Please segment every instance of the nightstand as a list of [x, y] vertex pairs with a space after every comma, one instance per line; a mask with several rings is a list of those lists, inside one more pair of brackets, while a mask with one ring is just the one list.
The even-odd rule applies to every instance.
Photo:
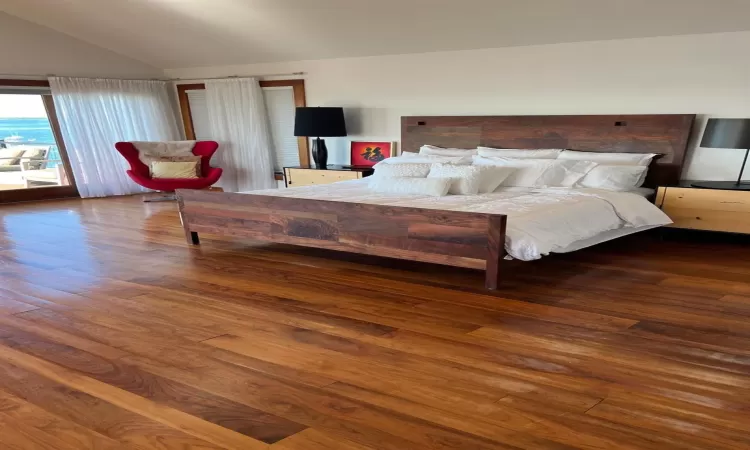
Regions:
[[337, 165], [329, 165], [327, 169], [317, 169], [313, 167], [304, 167], [300, 166], [284, 168], [285, 187], [293, 187], [328, 184], [348, 180], [360, 179], [371, 175], [375, 171], [371, 168], [351, 167], [345, 167]]
[[675, 222], [668, 227], [688, 229], [750, 234], [750, 191], [711, 189], [696, 188], [691, 186], [692, 181], [683, 181], [676, 185], [659, 187], [657, 192], [656, 204]]

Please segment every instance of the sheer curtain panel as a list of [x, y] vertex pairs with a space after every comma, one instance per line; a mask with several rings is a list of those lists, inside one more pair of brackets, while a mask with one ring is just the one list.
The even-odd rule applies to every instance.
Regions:
[[213, 138], [221, 144], [216, 157], [224, 171], [222, 178], [217, 185], [222, 187], [225, 191], [238, 192], [273, 188], [277, 187], [273, 176], [274, 168], [270, 129], [264, 103], [264, 96], [257, 79], [252, 78], [236, 79], [206, 80], [206, 99], [209, 119]]
[[131, 180], [126, 173], [130, 167], [115, 149], [114, 144], [119, 141], [172, 141], [181, 138], [169, 96], [167, 83], [160, 81], [96, 79], [53, 77], [49, 80], [61, 128], [79, 193], [83, 198], [130, 194], [146, 191]]

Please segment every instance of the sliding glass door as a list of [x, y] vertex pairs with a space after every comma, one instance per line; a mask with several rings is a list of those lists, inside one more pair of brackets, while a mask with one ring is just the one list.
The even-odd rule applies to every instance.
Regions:
[[[0, 80], [0, 203], [5, 202], [68, 197], [77, 195], [64, 146], [61, 140], [53, 101], [45, 82]], [[11, 83], [38, 84], [37, 86], [7, 86]]]

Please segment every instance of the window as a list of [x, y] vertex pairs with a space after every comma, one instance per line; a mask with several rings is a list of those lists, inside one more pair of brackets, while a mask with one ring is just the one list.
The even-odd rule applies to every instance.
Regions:
[[[260, 81], [260, 85], [263, 91], [271, 132], [276, 175], [277, 179], [282, 179], [281, 174], [283, 167], [300, 165], [307, 166], [310, 162], [307, 138], [294, 136], [294, 124], [295, 108], [306, 105], [305, 97], [304, 80], [275, 80], [273, 81]], [[205, 84], [182, 84], [177, 87], [183, 121], [187, 139], [211, 139], [210, 124], [206, 105]]]
[[211, 138], [210, 124], [207, 109], [205, 89], [195, 89], [186, 91], [192, 116], [193, 125], [194, 139], [199, 140], [210, 140]]
[[298, 142], [294, 134], [295, 107], [293, 87], [270, 87], [263, 89], [265, 103], [271, 130], [271, 135], [275, 152], [275, 172], [282, 172], [284, 167], [300, 165]]
[[0, 203], [4, 202], [66, 197], [77, 195], [65, 149], [60, 135], [54, 105], [47, 81], [27, 80], [0, 80]]

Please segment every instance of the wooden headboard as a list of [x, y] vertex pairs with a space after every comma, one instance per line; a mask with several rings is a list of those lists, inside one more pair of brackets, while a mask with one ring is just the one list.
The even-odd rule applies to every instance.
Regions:
[[608, 152], [655, 153], [662, 155], [652, 163], [645, 186], [653, 187], [662, 184], [672, 184], [679, 181], [695, 115], [681, 114], [677, 115], [617, 115], [557, 116], [416, 116], [402, 117], [401, 144], [402, 151], [417, 152], [423, 144], [449, 148], [474, 149], [478, 146], [501, 148], [530, 149], [556, 148], [583, 151]]

